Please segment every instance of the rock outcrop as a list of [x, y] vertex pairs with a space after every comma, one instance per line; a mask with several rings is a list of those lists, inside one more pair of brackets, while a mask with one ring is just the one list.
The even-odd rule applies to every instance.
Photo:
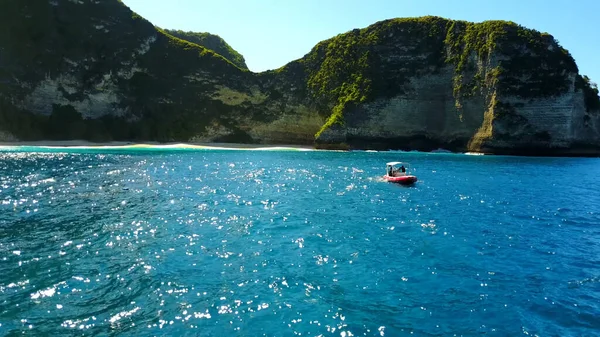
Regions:
[[277, 70], [258, 73], [248, 72], [243, 58], [223, 41], [197, 34], [161, 30], [140, 17], [118, 0], [5, 0], [0, 6], [0, 128], [3, 139], [39, 140], [48, 139], [191, 141], [309, 144], [325, 147], [432, 150], [443, 147], [450, 150], [509, 154], [592, 155], [600, 153], [600, 101], [597, 88], [587, 77], [580, 75], [574, 60], [551, 36], [509, 22], [491, 21], [476, 24], [433, 17], [386, 20], [339, 35], [316, 45], [307, 55]]

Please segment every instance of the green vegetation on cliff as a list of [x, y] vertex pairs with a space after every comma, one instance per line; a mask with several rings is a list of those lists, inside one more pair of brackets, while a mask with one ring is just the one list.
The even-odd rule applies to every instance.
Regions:
[[598, 85], [590, 80], [588, 76], [579, 76], [578, 74], [576, 81], [576, 88], [583, 91], [584, 97], [584, 101], [587, 112], [593, 112], [600, 113], [600, 101]]
[[310, 69], [310, 63], [320, 63], [316, 71], [309, 73], [308, 86], [315, 96], [335, 103], [332, 110], [331, 116], [316, 136], [317, 138], [321, 132], [341, 120], [343, 111], [350, 104], [363, 103], [371, 92], [371, 80], [363, 75], [369, 70], [370, 64], [369, 52], [365, 51], [362, 39], [349, 33], [335, 38], [325, 44], [317, 46], [318, 50], [306, 59]]
[[487, 21], [480, 23], [447, 20], [439, 17], [428, 17], [394, 19], [382, 21], [363, 29], [356, 29], [320, 43], [300, 61], [304, 63], [308, 79], [307, 86], [317, 101], [329, 102], [330, 117], [316, 137], [333, 125], [343, 123], [345, 112], [360, 103], [406, 94], [406, 85], [412, 77], [438, 73], [444, 67], [453, 66], [453, 85], [457, 111], [461, 110], [463, 99], [474, 95], [485, 95], [492, 90], [501, 95], [530, 99], [547, 97], [566, 92], [572, 84], [571, 73], [577, 73], [577, 67], [571, 55], [555, 41], [552, 36], [505, 21]]
[[[442, 58], [443, 34], [447, 20], [436, 17], [398, 19], [382, 21], [363, 29], [356, 29], [352, 31], [321, 42], [303, 59], [308, 79], [308, 87], [316, 101], [331, 101], [331, 114], [326, 123], [316, 135], [316, 138], [333, 125], [343, 123], [343, 115], [346, 110], [379, 97], [390, 97], [403, 92], [403, 86], [413, 76], [435, 70], [443, 65]], [[403, 50], [396, 60], [389, 52], [400, 45]]]
[[132, 50], [140, 47], [155, 31], [152, 24], [131, 11], [119, 1], [104, 1], [94, 6], [91, 12], [89, 4], [82, 5], [71, 1], [38, 1], [4, 0], [0, 6], [0, 46], [2, 53], [0, 80], [8, 81], [10, 77], [25, 83], [35, 83], [40, 80], [61, 75], [69, 68], [76, 71], [86, 67], [85, 72], [78, 80], [83, 90], [90, 89], [101, 76], [114, 70], [123, 63], [132, 62]]
[[207, 33], [187, 32], [179, 30], [175, 30], [165, 29], [165, 32], [180, 39], [193, 43], [214, 51], [227, 59], [240, 68], [246, 70], [248, 70], [244, 57], [235, 50], [218, 35]]
[[[0, 13], [0, 127], [23, 139], [70, 139], [77, 137], [93, 140], [134, 140], [184, 141], [203, 133], [206, 128], [215, 123], [236, 128], [234, 121], [241, 115], [248, 115], [251, 110], [246, 106], [235, 109], [211, 98], [219, 85], [243, 92], [252, 81], [247, 71], [243, 71], [221, 55], [200, 45], [177, 38], [158, 29], [117, 0], [75, 2], [66, 0], [44, 1], [7, 0], [2, 3]], [[88, 99], [92, 108], [102, 105], [106, 108], [93, 115], [85, 117], [73, 107], [80, 106]], [[35, 91], [35, 105], [29, 96]], [[7, 102], [20, 102], [17, 107]]]
[[487, 21], [480, 23], [472, 23], [461, 21], [456, 21], [451, 23], [447, 33], [445, 42], [448, 47], [447, 60], [455, 66], [454, 92], [457, 99], [472, 95], [483, 87], [497, 85], [500, 94], [518, 96], [524, 98], [538, 98], [556, 95], [567, 91], [571, 83], [568, 72], [577, 72], [576, 64], [570, 54], [556, 42], [552, 36], [530, 29], [525, 28], [512, 22], [500, 21]]

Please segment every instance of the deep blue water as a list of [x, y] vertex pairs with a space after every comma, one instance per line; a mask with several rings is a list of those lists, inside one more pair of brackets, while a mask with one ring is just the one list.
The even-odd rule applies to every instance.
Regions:
[[[0, 153], [0, 335], [89, 335], [176, 336], [488, 336], [600, 336], [600, 159], [503, 157], [389, 152], [169, 151], [46, 150], [37, 153], [5, 150]], [[407, 160], [420, 182], [409, 188], [380, 181], [386, 161]]]

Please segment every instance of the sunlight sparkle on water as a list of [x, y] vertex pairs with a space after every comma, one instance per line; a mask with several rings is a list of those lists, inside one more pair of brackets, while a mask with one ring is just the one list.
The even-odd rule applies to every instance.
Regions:
[[[42, 152], [0, 152], [0, 297], [0, 328], [9, 334], [68, 335], [76, 331], [97, 335], [264, 335], [343, 336], [464, 335], [594, 335], [598, 326], [600, 233], [600, 192], [593, 188], [600, 173], [600, 161], [593, 159], [496, 157], [384, 152], [317, 152], [117, 150], [104, 153], [46, 149]], [[400, 159], [407, 161], [418, 171], [419, 183], [409, 188], [383, 182], [384, 163]], [[572, 182], [559, 188], [543, 172], [555, 172]]]

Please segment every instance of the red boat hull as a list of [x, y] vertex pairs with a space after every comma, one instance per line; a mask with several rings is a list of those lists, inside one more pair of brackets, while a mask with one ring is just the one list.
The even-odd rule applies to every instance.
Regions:
[[400, 184], [405, 185], [409, 185], [413, 184], [417, 181], [417, 177], [416, 176], [408, 175], [403, 176], [393, 177], [386, 175], [383, 178], [389, 182], [397, 183]]

